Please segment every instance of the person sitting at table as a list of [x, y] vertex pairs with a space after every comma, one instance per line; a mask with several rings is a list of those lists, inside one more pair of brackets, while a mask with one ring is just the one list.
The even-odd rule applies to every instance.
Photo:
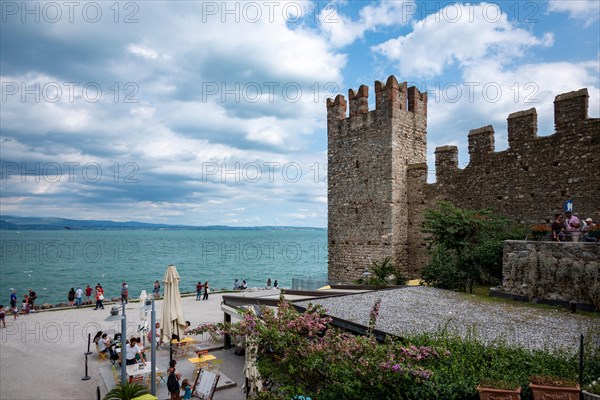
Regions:
[[135, 338], [136, 344], [139, 348], [140, 349], [140, 353], [138, 354], [136, 354], [136, 359], [140, 360], [142, 355], [145, 351], [145, 349], [142, 343], [142, 341], [140, 337], [136, 337], [138, 338]]
[[145, 365], [147, 364], [142, 353], [140, 349], [137, 344], [137, 338], [131, 338], [126, 348], [126, 365], [131, 365], [136, 364], [136, 355], [140, 354], [139, 355], [140, 361]]
[[106, 333], [103, 333], [97, 344], [98, 346], [98, 350], [102, 353], [106, 353], [111, 346], [112, 345]]
[[188, 335], [191, 329], [192, 329], [191, 327], [191, 323], [190, 321], [186, 321], [186, 328], [184, 330], [184, 335]]
[[103, 332], [102, 331], [98, 331], [94, 337], [93, 340], [93, 342], [97, 345], [103, 334]]
[[115, 360], [118, 359], [118, 355], [115, 352], [112, 347], [116, 344], [108, 338], [108, 334], [104, 333], [101, 338], [98, 342], [98, 350], [102, 353], [104, 353], [108, 352], [111, 360]]

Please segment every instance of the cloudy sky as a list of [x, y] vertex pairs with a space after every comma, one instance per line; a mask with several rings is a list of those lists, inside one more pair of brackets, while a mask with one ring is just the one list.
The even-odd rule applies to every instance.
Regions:
[[1, 213], [7, 215], [40, 216], [199, 225], [225, 224], [234, 226], [283, 225], [325, 227], [327, 223], [326, 144], [326, 98], [393, 75], [429, 92], [428, 156], [431, 182], [434, 178], [433, 155], [436, 146], [451, 144], [459, 146], [461, 167], [468, 163], [466, 141], [468, 130], [490, 124], [496, 129], [496, 150], [507, 148], [506, 118], [510, 112], [537, 107], [540, 135], [553, 134], [553, 98], [558, 94], [587, 87], [590, 94], [590, 116], [599, 117], [600, 81], [599, 2], [595, 0], [517, 1], [474, 3], [399, 1], [277, 1], [253, 2], [218, 1], [40, 2], [2, 1], [0, 47], [1, 112]]

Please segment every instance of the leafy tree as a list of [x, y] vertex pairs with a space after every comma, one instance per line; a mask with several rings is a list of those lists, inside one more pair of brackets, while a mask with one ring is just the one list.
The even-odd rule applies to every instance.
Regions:
[[425, 213], [424, 232], [428, 235], [430, 255], [430, 262], [423, 272], [423, 278], [426, 282], [442, 288], [465, 290], [467, 286], [471, 292], [474, 283], [488, 282], [502, 279], [502, 249], [504, 240], [523, 237], [523, 228], [514, 226], [509, 219], [493, 213], [491, 209], [485, 209], [476, 211], [460, 209], [449, 202], [438, 202], [436, 209], [428, 209]]

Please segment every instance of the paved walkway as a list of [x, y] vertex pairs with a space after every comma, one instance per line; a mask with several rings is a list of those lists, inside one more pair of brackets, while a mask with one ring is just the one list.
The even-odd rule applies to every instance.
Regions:
[[[110, 318], [110, 309], [112, 305], [106, 305], [104, 310], [94, 310], [90, 308], [71, 308], [62, 310], [37, 312], [27, 316], [21, 316], [15, 321], [8, 314], [6, 319], [7, 325], [6, 329], [0, 329], [0, 399], [21, 400], [42, 399], [49, 400], [96, 399], [96, 387], [100, 386], [102, 398], [108, 390], [99, 372], [100, 366], [106, 366], [109, 362], [99, 360], [93, 342], [91, 350], [93, 354], [88, 357], [88, 375], [92, 378], [86, 381], [80, 380], [85, 374], [84, 367], [88, 333], [95, 334], [98, 330], [120, 332], [120, 321], [115, 321]], [[221, 294], [210, 294], [208, 301], [195, 301], [194, 297], [183, 297], [184, 315], [195, 326], [204, 322], [223, 322], [223, 313], [220, 309]], [[233, 355], [233, 351], [222, 351], [218, 358], [224, 358], [222, 370], [229, 377], [237, 381], [237, 387], [216, 393], [214, 400], [232, 400], [245, 399], [241, 380], [243, 372], [244, 358]], [[127, 332], [130, 337], [136, 332], [140, 322], [140, 303], [129, 303], [126, 309], [128, 320]], [[156, 301], [156, 317], [160, 320], [162, 301]], [[181, 364], [188, 363], [184, 359]], [[161, 400], [166, 398], [161, 395]]]

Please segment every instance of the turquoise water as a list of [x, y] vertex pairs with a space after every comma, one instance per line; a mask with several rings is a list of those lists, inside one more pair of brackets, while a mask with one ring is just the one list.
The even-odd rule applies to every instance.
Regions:
[[66, 302], [68, 289], [101, 283], [108, 298], [120, 296], [121, 282], [128, 282], [130, 297], [138, 297], [142, 288], [151, 293], [154, 280], [161, 281], [167, 266], [174, 263], [181, 277], [180, 290], [193, 291], [198, 281], [208, 281], [212, 289], [232, 288], [234, 279], [246, 280], [249, 287], [264, 287], [268, 278], [277, 279], [281, 287], [291, 287], [292, 277], [324, 278], [327, 273], [327, 232], [323, 230], [126, 230], [101, 231], [93, 230], [36, 231], [14, 231], [2, 230], [0, 234], [0, 304], [8, 305], [10, 288], [17, 288], [19, 300], [29, 287], [38, 293], [37, 304]]

